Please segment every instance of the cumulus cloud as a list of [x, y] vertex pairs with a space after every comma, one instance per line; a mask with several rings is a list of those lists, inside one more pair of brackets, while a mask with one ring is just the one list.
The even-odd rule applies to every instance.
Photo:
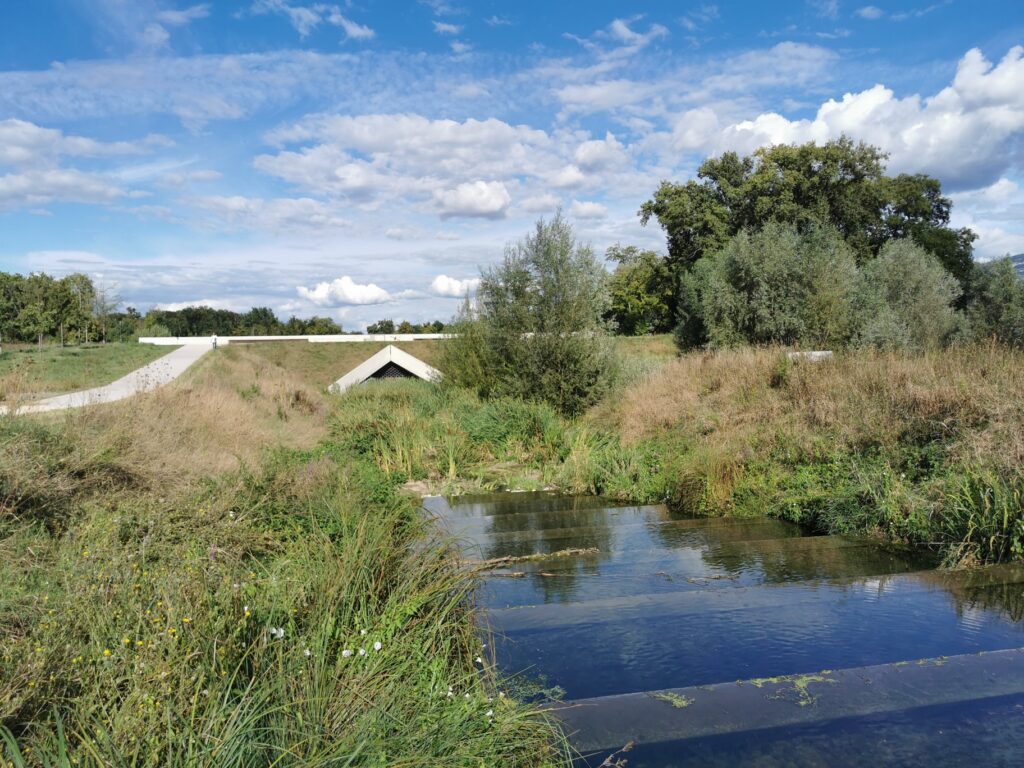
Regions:
[[437, 34], [446, 35], [457, 35], [462, 31], [463, 27], [460, 25], [437, 21], [432, 21], [434, 30]]
[[974, 188], [994, 182], [1010, 163], [1011, 146], [1024, 128], [1024, 47], [1016, 46], [995, 66], [977, 49], [972, 49], [960, 61], [952, 84], [927, 99], [915, 94], [899, 99], [892, 90], [882, 85], [824, 102], [813, 119], [790, 120], [777, 113], [764, 113], [755, 118], [730, 125], [722, 132], [721, 146], [747, 151], [762, 145], [782, 143], [822, 142], [845, 135], [882, 147], [891, 154], [889, 166], [893, 171], [925, 172], [935, 175], [953, 190]]
[[105, 143], [84, 137], [64, 134], [61, 130], [42, 127], [31, 122], [17, 119], [0, 120], [0, 165], [31, 166], [52, 166], [62, 157], [91, 157], [142, 153], [147, 151], [146, 143], [120, 142]]
[[456, 279], [443, 274], [434, 278], [430, 285], [429, 291], [435, 295], [444, 297], [461, 298], [469, 294], [475, 293], [480, 283], [480, 278]]
[[603, 140], [592, 140], [584, 142], [578, 146], [574, 154], [575, 163], [582, 169], [587, 171], [600, 170], [627, 164], [628, 158], [621, 143], [609, 131]]
[[435, 190], [434, 198], [442, 218], [459, 217], [502, 218], [511, 203], [511, 196], [502, 181], [477, 181], [462, 183], [451, 189]]
[[607, 207], [601, 204], [593, 201], [585, 201], [573, 200], [570, 209], [570, 215], [579, 219], [597, 219], [604, 218], [607, 214]]
[[332, 281], [318, 283], [312, 288], [300, 286], [296, 289], [300, 296], [318, 306], [367, 305], [381, 304], [392, 300], [392, 296], [387, 291], [373, 283], [363, 284], [357, 283], [348, 276], [343, 276]]

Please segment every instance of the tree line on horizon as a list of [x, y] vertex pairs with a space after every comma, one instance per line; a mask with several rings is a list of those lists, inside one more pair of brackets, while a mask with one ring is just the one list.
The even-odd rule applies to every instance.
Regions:
[[[41, 272], [24, 275], [0, 272], [0, 342], [79, 344], [134, 341], [139, 336], [172, 337], [180, 336], [283, 335], [330, 335], [346, 333], [340, 324], [328, 317], [301, 318], [293, 316], [283, 322], [269, 307], [254, 307], [246, 313], [203, 306], [191, 306], [176, 310], [152, 309], [143, 314], [131, 305], [122, 309], [122, 300], [111, 287], [98, 284], [86, 274], [75, 273], [59, 278]], [[421, 323], [384, 319], [368, 326], [367, 333], [440, 333], [447, 327], [440, 320]]]

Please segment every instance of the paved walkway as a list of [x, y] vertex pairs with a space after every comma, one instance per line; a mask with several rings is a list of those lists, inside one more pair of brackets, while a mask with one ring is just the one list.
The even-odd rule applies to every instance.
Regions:
[[[72, 393], [55, 396], [32, 402], [16, 409], [17, 413], [37, 413], [79, 407], [94, 404], [114, 402], [164, 385], [174, 380], [211, 349], [209, 345], [201, 346], [194, 345], [181, 347], [107, 385]], [[6, 413], [10, 410], [5, 406], [0, 406], [0, 413]]]

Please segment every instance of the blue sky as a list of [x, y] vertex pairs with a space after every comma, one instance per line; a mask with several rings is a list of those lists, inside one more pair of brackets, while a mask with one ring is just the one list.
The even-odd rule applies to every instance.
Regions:
[[833, 0], [743, 3], [407, 2], [280, 0], [37, 0], [0, 5], [0, 270], [86, 271], [141, 309], [199, 303], [235, 309], [267, 304], [283, 315], [330, 314], [352, 330], [383, 317], [421, 320], [450, 317], [477, 274], [537, 219], [560, 208], [599, 253], [615, 242], [663, 249], [660, 230], [640, 227], [635, 211], [662, 179], [685, 180], [708, 154], [780, 142], [822, 141], [844, 134], [879, 145], [890, 153], [890, 170], [933, 173], [955, 200], [955, 224], [975, 227], [979, 259], [1024, 251], [1024, 2], [864, 2]]

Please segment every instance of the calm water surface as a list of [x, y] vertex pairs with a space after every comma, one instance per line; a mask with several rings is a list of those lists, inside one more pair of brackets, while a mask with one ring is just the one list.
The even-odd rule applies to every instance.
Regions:
[[[581, 765], [597, 765], [615, 748], [635, 738], [628, 766], [737, 765], [780, 766], [871, 765], [1024, 765], [1024, 660], [1001, 658], [998, 696], [985, 680], [996, 652], [1024, 647], [1024, 569], [1004, 567], [959, 574], [938, 573], [929, 559], [856, 539], [808, 536], [796, 526], [773, 520], [694, 519], [672, 515], [665, 507], [616, 504], [593, 498], [523, 493], [425, 499], [425, 508], [460, 539], [467, 560], [505, 559], [483, 579], [477, 597], [494, 640], [495, 659], [502, 671], [563, 692], [566, 722], [582, 752]], [[640, 707], [654, 708], [650, 717], [640, 714]]]

